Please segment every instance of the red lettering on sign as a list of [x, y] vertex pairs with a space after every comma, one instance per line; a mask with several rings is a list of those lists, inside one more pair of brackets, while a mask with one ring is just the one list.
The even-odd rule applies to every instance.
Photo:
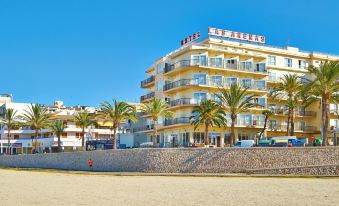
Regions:
[[237, 38], [241, 38], [241, 33], [239, 32], [237, 32]]
[[224, 36], [226, 35], [226, 31], [224, 30], [223, 29], [221, 35]]
[[247, 34], [245, 33], [243, 33], [243, 39], [247, 39]]
[[215, 34], [218, 35], [218, 29], [215, 29]]
[[261, 36], [261, 42], [264, 43], [265, 41], [265, 37], [263, 36]]
[[233, 31], [231, 34], [232, 39], [233, 38], [235, 37], [235, 33]]
[[253, 39], [252, 34], [249, 34], [248, 39], [251, 40]]
[[259, 41], [258, 36], [259, 35], [255, 35], [254, 39], [255, 41]]

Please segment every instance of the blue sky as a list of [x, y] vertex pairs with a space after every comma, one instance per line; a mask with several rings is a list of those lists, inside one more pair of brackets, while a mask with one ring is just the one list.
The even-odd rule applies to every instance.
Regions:
[[140, 80], [145, 79], [145, 70], [158, 58], [179, 47], [180, 40], [184, 37], [197, 31], [201, 31], [206, 36], [208, 26], [238, 31], [265, 35], [267, 44], [284, 46], [288, 43], [304, 50], [317, 51], [339, 54], [339, 3], [334, 0], [314, 1], [310, 0], [280, 1], [247, 0], [237, 1], [202, 1], [198, 0], [190, 1], [179, 0], [165, 1], [147, 1], [61, 0], [55, 1], [35, 0], [31, 1], [21, 0], [0, 0], [0, 93], [13, 93], [15, 102], [28, 102], [51, 103], [55, 100], [63, 100], [66, 105], [98, 105], [100, 102], [114, 98], [127, 101], [138, 101], [140, 96], [146, 92], [139, 88]]

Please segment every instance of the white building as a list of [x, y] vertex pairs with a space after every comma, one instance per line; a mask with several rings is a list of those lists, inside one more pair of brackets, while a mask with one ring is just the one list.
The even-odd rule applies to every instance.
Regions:
[[[61, 138], [61, 146], [64, 151], [75, 151], [81, 149], [82, 129], [75, 124], [75, 116], [80, 112], [85, 110], [90, 113], [95, 113], [97, 108], [84, 106], [65, 107], [62, 101], [56, 101], [53, 106], [42, 105], [47, 108], [49, 112], [54, 114], [53, 119], [59, 119], [65, 121], [66, 125], [67, 125], [64, 133]], [[35, 140], [35, 131], [28, 127], [21, 127], [10, 130], [10, 146], [12, 154], [23, 153], [30, 153], [35, 146], [40, 153], [44, 151], [49, 152], [57, 150], [57, 137], [48, 129], [44, 129], [40, 130], [37, 138]], [[98, 122], [98, 126], [96, 127], [92, 126], [85, 129], [85, 141], [92, 140], [112, 139], [113, 136], [113, 132], [110, 128], [111, 124], [109, 123]], [[0, 118], [4, 113], [4, 109], [14, 109], [17, 113], [17, 117], [22, 116], [31, 105], [30, 103], [15, 103], [6, 97], [6, 99], [0, 99]], [[3, 125], [0, 129], [0, 153], [5, 154], [8, 147], [8, 129]], [[129, 132], [129, 124], [127, 123], [118, 128], [118, 137], [122, 139], [122, 135], [126, 136], [126, 140], [122, 140], [121, 143], [131, 148], [134, 144], [130, 142], [131, 137], [125, 134]], [[118, 143], [121, 141], [118, 138]]]

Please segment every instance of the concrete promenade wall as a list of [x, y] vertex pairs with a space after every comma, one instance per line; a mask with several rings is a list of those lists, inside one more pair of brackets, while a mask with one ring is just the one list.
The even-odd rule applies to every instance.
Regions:
[[[194, 148], [176, 149], [136, 149], [81, 152], [26, 155], [0, 156], [0, 167], [41, 168], [49, 169], [106, 171], [115, 172], [137, 172], [160, 173], [242, 173], [269, 174], [332, 175], [339, 175], [339, 147], [319, 147], [317, 148], [219, 148], [198, 149]], [[87, 162], [91, 158], [94, 162], [92, 170], [89, 168]]]

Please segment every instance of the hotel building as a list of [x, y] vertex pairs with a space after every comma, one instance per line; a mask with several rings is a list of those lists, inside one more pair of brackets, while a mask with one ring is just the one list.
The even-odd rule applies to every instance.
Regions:
[[[247, 88], [250, 93], [256, 96], [255, 101], [259, 106], [251, 109], [246, 113], [238, 114], [236, 122], [235, 134], [238, 140], [255, 139], [263, 128], [264, 122], [263, 110], [269, 108], [273, 111], [274, 115], [269, 120], [266, 136], [269, 137], [286, 135], [287, 121], [287, 115], [286, 98], [272, 99], [268, 95], [273, 86], [278, 83], [283, 74], [296, 74], [301, 77], [308, 78], [307, 66], [312, 65], [317, 66], [326, 61], [339, 61], [339, 56], [314, 52], [303, 51], [294, 47], [280, 47], [265, 45], [266, 37], [245, 33], [235, 32], [212, 28], [208, 28], [207, 37], [201, 38], [200, 32], [194, 34], [181, 41], [181, 47], [174, 51], [155, 61], [153, 65], [146, 70], [147, 78], [141, 82], [141, 88], [146, 89], [146, 94], [140, 97], [140, 101], [144, 103], [155, 97], [165, 99], [170, 105], [169, 109], [175, 113], [174, 119], [161, 119], [158, 126], [159, 130], [158, 143], [162, 146], [175, 144], [183, 146], [188, 146], [194, 143], [202, 143], [205, 128], [201, 127], [194, 131], [189, 119], [193, 107], [205, 99], [211, 99], [218, 100], [215, 94], [219, 91], [218, 87], [228, 87], [233, 83], [237, 83]], [[306, 108], [299, 105], [295, 112], [295, 136], [302, 138], [309, 138], [313, 136], [320, 136], [321, 112], [319, 102]], [[215, 127], [210, 129], [209, 135], [212, 144], [218, 147], [223, 147], [230, 136], [230, 116], [228, 116], [227, 129], [222, 129]], [[149, 141], [151, 140], [153, 124], [152, 119], [144, 115], [143, 124], [133, 130], [137, 133], [146, 133]], [[331, 125], [338, 126], [338, 115], [334, 112], [338, 110], [338, 105], [331, 105]]]
[[[90, 113], [95, 114], [97, 110], [93, 107], [83, 106], [75, 106], [71, 107], [65, 106], [62, 101], [55, 101], [54, 105], [43, 105], [43, 107], [47, 108], [48, 112], [53, 115], [51, 119], [54, 120], [58, 119], [65, 121], [66, 127], [61, 139], [61, 144], [63, 151], [75, 151], [81, 148], [82, 129], [75, 122], [75, 117], [81, 112], [86, 111]], [[47, 128], [40, 130], [38, 135], [37, 142], [33, 141], [35, 131], [28, 127], [22, 126], [11, 130], [10, 137], [10, 146], [12, 154], [25, 153], [31, 153], [32, 147], [36, 146], [39, 152], [47, 151], [52, 152], [57, 150], [57, 137]], [[113, 131], [109, 128], [113, 125], [109, 122], [98, 122], [98, 127], [91, 126], [85, 129], [85, 142], [92, 140], [107, 140], [111, 139], [113, 135]], [[30, 103], [20, 103], [12, 102], [12, 95], [0, 95], [0, 117], [4, 116], [4, 109], [13, 109], [17, 112], [16, 117], [22, 116], [31, 105]], [[118, 130], [118, 140], [117, 138], [118, 145], [124, 145], [128, 147], [134, 147], [134, 138], [132, 133], [130, 133], [130, 124], [126, 121]], [[8, 146], [8, 131], [5, 125], [0, 128], [0, 153], [5, 154]], [[103, 149], [104, 145], [97, 145], [96, 149]], [[139, 104], [133, 104], [136, 106]]]

